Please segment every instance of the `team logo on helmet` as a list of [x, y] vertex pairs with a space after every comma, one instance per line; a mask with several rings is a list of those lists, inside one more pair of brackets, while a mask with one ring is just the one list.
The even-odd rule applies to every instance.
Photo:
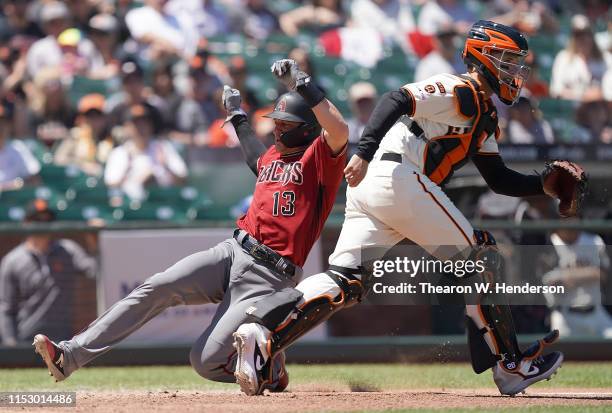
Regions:
[[276, 106], [275, 111], [282, 112], [286, 112], [286, 108], [287, 102], [286, 104], [286, 99], [282, 98], [283, 99], [280, 99]]

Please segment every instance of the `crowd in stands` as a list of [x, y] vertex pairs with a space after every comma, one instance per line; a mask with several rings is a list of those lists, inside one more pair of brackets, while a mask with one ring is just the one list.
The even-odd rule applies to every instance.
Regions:
[[[465, 32], [477, 18], [487, 18], [514, 26], [526, 33], [531, 42], [531, 77], [518, 104], [508, 109], [499, 104], [503, 130], [501, 142], [518, 144], [609, 143], [612, 139], [612, 16], [607, 0], [564, 2], [553, 0], [351, 0], [274, 1], [260, 0], [2, 0], [0, 14], [0, 186], [4, 189], [17, 188], [34, 181], [43, 163], [76, 167], [86, 175], [98, 177], [110, 187], [120, 188], [133, 199], [143, 198], [143, 187], [151, 183], [163, 186], [184, 182], [189, 170], [181, 158], [192, 146], [216, 148], [239, 145], [231, 125], [224, 125], [220, 95], [224, 83], [239, 88], [257, 134], [266, 144], [271, 142], [272, 123], [262, 116], [283, 90], [268, 73], [269, 62], [290, 55], [317, 80], [351, 123], [351, 142], [356, 142], [379, 96], [392, 88], [442, 72], [460, 73], [464, 68], [459, 52]], [[43, 160], [30, 153], [32, 149], [52, 155]]]

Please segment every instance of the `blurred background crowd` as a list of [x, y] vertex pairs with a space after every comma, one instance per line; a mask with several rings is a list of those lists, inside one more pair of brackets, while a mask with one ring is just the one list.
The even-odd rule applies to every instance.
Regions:
[[[351, 143], [356, 144], [380, 94], [438, 73], [462, 73], [465, 69], [460, 56], [465, 34], [473, 22], [481, 17], [516, 27], [529, 37], [531, 75], [517, 104], [509, 108], [499, 103], [502, 156], [511, 155], [540, 170], [543, 160], [563, 156], [578, 161], [595, 161], [586, 168], [594, 177], [584, 216], [605, 219], [612, 217], [608, 194], [612, 136], [612, 9], [608, 0], [181, 0], [0, 0], [0, 221], [157, 221], [229, 220], [247, 210], [253, 179], [243, 163], [233, 126], [223, 125], [222, 88], [226, 83], [241, 90], [245, 108], [260, 140], [270, 145], [273, 123], [264, 116], [283, 89], [268, 72], [272, 61], [290, 56], [315, 79], [349, 122]], [[469, 218], [498, 219], [517, 223], [556, 218], [553, 205], [545, 199], [514, 200], [487, 192], [482, 182], [459, 176], [445, 190]], [[610, 243], [609, 233], [594, 234], [576, 230], [570, 233], [547, 232], [536, 235], [507, 230], [498, 235], [514, 244]], [[61, 256], [62, 267], [92, 273], [91, 264], [79, 248], [66, 242], [51, 250], [49, 240], [25, 241], [33, 249]], [[523, 329], [545, 328], [547, 309], [525, 309]], [[324, 250], [333, 247], [343, 212], [344, 190], [340, 190], [337, 201], [335, 230], [324, 236]], [[444, 331], [456, 331], [460, 322], [445, 330], [434, 311], [429, 318]], [[14, 240], [3, 244], [0, 257], [18, 242]], [[402, 330], [397, 333], [432, 331], [435, 327], [417, 327], [415, 331]], [[33, 259], [27, 255], [22, 261], [4, 260], [5, 266]], [[343, 335], [341, 314], [335, 332]], [[452, 314], [444, 312], [447, 327]], [[37, 214], [49, 208], [51, 215]], [[95, 255], [95, 244], [87, 250]]]
[[269, 143], [273, 123], [261, 116], [283, 89], [271, 79], [268, 67], [276, 58], [288, 56], [298, 61], [303, 69], [311, 73], [350, 122], [352, 143], [357, 141], [379, 94], [441, 72], [459, 73], [464, 70], [459, 53], [467, 28], [480, 17], [515, 26], [530, 37], [532, 75], [519, 102], [511, 108], [501, 106], [502, 144], [609, 144], [612, 140], [612, 17], [609, 2], [602, 0], [565, 1], [491, 0], [315, 0], [311, 1], [221, 0], [64, 0], [2, 0], [0, 22], [0, 142], [0, 190], [6, 190], [34, 183], [46, 165], [73, 167], [72, 175], [83, 174], [101, 179], [108, 187], [119, 188], [132, 199], [145, 199], [144, 187], [151, 183], [164, 187], [184, 183], [188, 176], [188, 153], [191, 148], [233, 148], [239, 144], [231, 126], [224, 126], [220, 97], [223, 83], [240, 89], [259, 138]]

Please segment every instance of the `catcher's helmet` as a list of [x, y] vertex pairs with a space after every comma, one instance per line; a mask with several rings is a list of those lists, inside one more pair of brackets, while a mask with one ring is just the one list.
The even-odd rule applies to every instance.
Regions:
[[312, 142], [321, 132], [321, 128], [312, 110], [301, 96], [293, 91], [280, 96], [273, 111], [263, 116], [286, 121], [300, 122], [301, 124], [290, 130], [281, 134], [280, 141], [286, 146], [291, 148], [303, 146]]
[[528, 53], [528, 46], [527, 41], [521, 33], [513, 28], [490, 21], [478, 20], [469, 30], [462, 56], [466, 64], [473, 67], [482, 74], [490, 86], [504, 104], [511, 105], [518, 99], [522, 87], [529, 75], [529, 67], [523, 64]]

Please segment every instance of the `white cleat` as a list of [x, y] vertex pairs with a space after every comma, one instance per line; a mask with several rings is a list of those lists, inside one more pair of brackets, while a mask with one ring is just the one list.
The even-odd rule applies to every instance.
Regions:
[[233, 344], [237, 352], [237, 358], [235, 374], [236, 382], [240, 385], [241, 391], [247, 395], [252, 396], [261, 394], [265, 388], [267, 381], [264, 377], [269, 377], [266, 373], [269, 369], [270, 363], [270, 359], [267, 348], [269, 332], [265, 327], [255, 323], [243, 324], [233, 334], [234, 342]]
[[40, 355], [47, 366], [49, 371], [49, 375], [55, 378], [56, 382], [62, 381], [66, 379], [63, 368], [64, 366], [64, 353], [57, 345], [46, 336], [42, 334], [37, 334], [34, 338], [33, 345], [36, 353]]

